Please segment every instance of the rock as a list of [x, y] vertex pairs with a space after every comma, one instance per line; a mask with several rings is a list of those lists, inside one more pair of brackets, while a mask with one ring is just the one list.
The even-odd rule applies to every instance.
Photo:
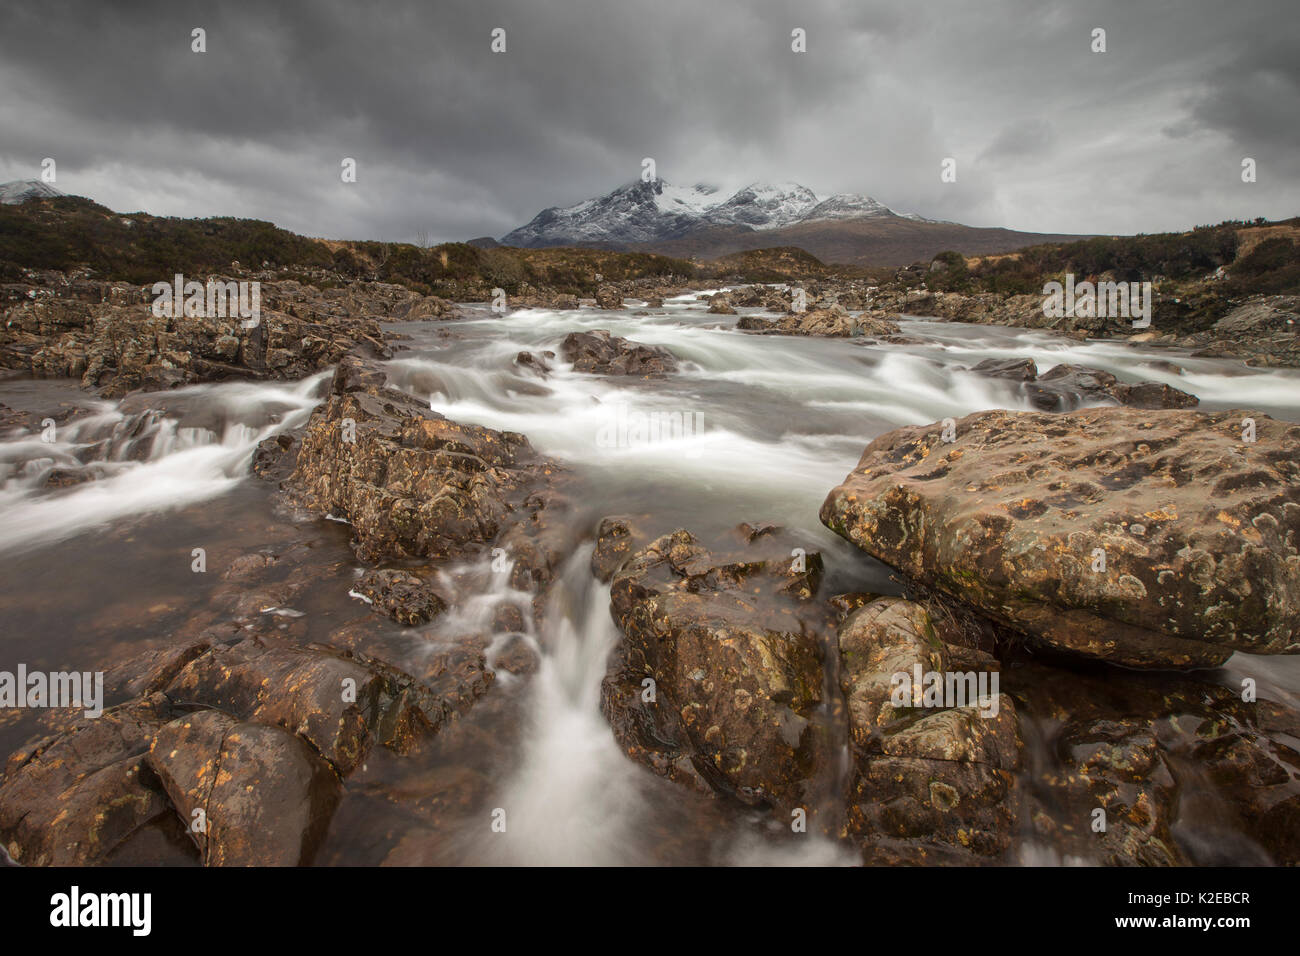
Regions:
[[104, 863], [142, 826], [172, 814], [166, 795], [144, 760], [152, 737], [170, 716], [170, 702], [160, 694], [106, 710], [100, 717], [81, 719], [66, 731], [11, 754], [0, 788], [0, 837], [9, 855], [18, 863], [31, 866], [80, 866]]
[[384, 569], [366, 572], [356, 584], [353, 590], [369, 599], [372, 607], [403, 625], [414, 626], [425, 624], [445, 611], [447, 607], [445, 600], [429, 586], [423, 578], [416, 574], [400, 569]]
[[[551, 366], [546, 362], [545, 358], [528, 351], [520, 351], [514, 360], [516, 365], [534, 372], [544, 377], [551, 371]], [[554, 353], [546, 353], [552, 355]]]
[[1021, 383], [1021, 392], [1036, 407], [1045, 411], [1071, 411], [1083, 404], [1111, 400], [1131, 407], [1148, 409], [1193, 407], [1199, 404], [1198, 397], [1161, 383], [1147, 382], [1132, 384], [1122, 383], [1112, 374], [1101, 370], [1059, 363], [1041, 376], [1031, 358], [1005, 360], [989, 359], [972, 366], [971, 371], [985, 376], [1005, 379]]
[[199, 850], [205, 866], [293, 866], [310, 864], [313, 853], [323, 837], [339, 795], [339, 781], [330, 768], [297, 737], [277, 728], [239, 721], [221, 712], [208, 710], [180, 717], [159, 729], [150, 746], [148, 759]]
[[[624, 635], [602, 684], [602, 708], [613, 726], [616, 739], [630, 756], [669, 778], [718, 791], [752, 805], [777, 807], [787, 814], [798, 805], [813, 813], [819, 778], [829, 766], [830, 740], [826, 723], [820, 628], [825, 623], [823, 613], [809, 602], [821, 577], [821, 557], [809, 553], [802, 564], [791, 560], [788, 542], [766, 537], [729, 558], [716, 558], [687, 531], [678, 531], [658, 539], [623, 563], [611, 581], [611, 610]], [[653, 700], [646, 700], [648, 686], [653, 686]]]
[[595, 295], [596, 308], [608, 310], [617, 310], [623, 308], [623, 302], [621, 293], [617, 287], [610, 285], [602, 285], [597, 288]]
[[830, 308], [810, 310], [800, 313], [794, 313], [772, 322], [756, 317], [745, 317], [737, 321], [737, 328], [748, 331], [757, 331], [773, 334], [804, 335], [822, 337], [834, 337], [881, 336], [897, 333], [899, 329], [897, 323], [885, 319], [862, 316], [856, 318], [851, 316], [840, 306]]
[[375, 742], [401, 753], [424, 735], [436, 733], [447, 723], [468, 709], [492, 681], [480, 654], [465, 662], [467, 666], [445, 680], [447, 658], [425, 661], [428, 671], [408, 674], [385, 662], [375, 644], [361, 644], [351, 659], [326, 649], [267, 643], [257, 637], [231, 645], [211, 648], [188, 663], [162, 688], [169, 697], [221, 710], [241, 719], [280, 727], [302, 736], [342, 776], [347, 776], [360, 764]]
[[636, 519], [629, 516], [614, 516], [601, 519], [598, 527], [595, 547], [592, 554], [591, 565], [593, 574], [601, 583], [609, 582], [611, 578], [636, 549], [646, 543], [638, 528]]
[[572, 363], [576, 371], [589, 373], [646, 377], [662, 375], [677, 370], [677, 359], [671, 352], [661, 347], [644, 345], [611, 335], [607, 330], [595, 330], [588, 332], [573, 332], [566, 336], [560, 347], [560, 353], [564, 360]]
[[383, 370], [350, 355], [340, 363], [327, 401], [316, 409], [303, 432], [295, 469], [284, 485], [291, 500], [313, 512], [347, 518], [354, 532], [354, 546], [362, 560], [377, 562], [410, 557], [442, 558], [477, 554], [512, 532], [518, 572], [545, 575], [555, 566], [563, 522], [549, 520], [549, 508], [562, 512], [552, 484], [559, 475], [558, 466], [537, 454], [524, 436], [450, 421], [417, 399], [375, 382]]
[[732, 305], [726, 293], [720, 292], [711, 297], [708, 312], [714, 314], [732, 315], [736, 314], [735, 309]]
[[[973, 862], [983, 858], [997, 859], [1010, 851], [1019, 817], [1020, 795], [1017, 781], [1023, 747], [1014, 703], [993, 682], [1000, 665], [991, 657], [946, 643], [923, 606], [900, 598], [880, 598], [850, 613], [838, 629], [841, 689], [847, 702], [854, 771], [848, 810], [848, 833], [862, 845], [867, 863]], [[915, 695], [900, 691], [918, 674], [931, 674], [961, 693], [961, 699], [937, 701], [938, 707], [926, 706], [918, 686]], [[959, 665], [962, 658], [973, 658], [979, 672]]]
[[[1220, 665], [1235, 649], [1257, 654], [1296, 653], [1295, 629], [1300, 622], [1300, 506], [1296, 504], [1300, 428], [1251, 412], [1215, 413], [1098, 408], [1061, 416], [997, 411], [978, 413], [957, 421], [956, 442], [943, 443], [939, 425], [898, 429], [872, 441], [848, 479], [830, 493], [821, 509], [822, 523], [914, 581], [939, 589], [985, 615], [1062, 650], [1137, 667], [1191, 667]], [[1242, 442], [1242, 418], [1254, 418], [1259, 440]], [[1103, 550], [1106, 571], [1092, 570]]]
[[140, 287], [118, 287], [86, 280], [87, 289], [63, 284], [6, 308], [0, 322], [0, 366], [23, 370], [37, 377], [77, 376], [84, 387], [115, 398], [137, 389], [167, 390], [181, 385], [232, 378], [296, 380], [335, 363], [350, 350], [361, 350], [382, 358], [391, 357], [377, 319], [447, 317], [448, 303], [381, 283], [353, 283], [345, 289], [320, 290], [293, 281], [261, 282], [260, 321], [248, 329], [240, 316], [155, 316]]
[[1038, 374], [1036, 364], [1031, 358], [1002, 360], [990, 358], [982, 361], [972, 367], [971, 371], [990, 377], [1006, 379], [1013, 381], [1024, 381], [1031, 382], [1036, 380]]
[[550, 308], [557, 311], [567, 311], [576, 310], [580, 308], [579, 302], [576, 296], [569, 294], [561, 294], [554, 297], [551, 301]]
[[[1247, 703], [1236, 690], [1189, 675], [1148, 675], [1122, 670], [1073, 670], [1024, 662], [1005, 675], [1014, 695], [1050, 729], [1041, 751], [1049, 757], [1035, 779], [1028, 815], [1038, 840], [1068, 856], [1106, 865], [1294, 865], [1300, 858], [1300, 834], [1291, 823], [1300, 811], [1300, 785], [1293, 742], [1300, 727], [1300, 714], [1264, 698]], [[1091, 828], [1098, 808], [1105, 813], [1106, 831]]]

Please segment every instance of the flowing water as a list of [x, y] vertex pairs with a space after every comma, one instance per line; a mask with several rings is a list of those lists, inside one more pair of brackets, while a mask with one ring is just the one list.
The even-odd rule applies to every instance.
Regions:
[[[3, 576], [0, 669], [102, 669], [132, 654], [193, 633], [233, 591], [220, 575], [193, 572], [195, 547], [214, 569], [257, 550], [308, 554], [314, 585], [259, 608], [293, 639], [326, 642], [351, 625], [383, 629], [395, 655], [411, 660], [487, 627], [502, 606], [519, 608], [523, 628], [485, 648], [490, 665], [517, 640], [537, 655], [534, 674], [500, 673], [497, 685], [418, 762], [376, 751], [349, 783], [318, 863], [848, 863], [853, 853], [812, 833], [799, 840], [757, 817], [722, 807], [663, 781], [622, 755], [599, 709], [600, 681], [617, 634], [608, 612], [608, 592], [588, 572], [589, 544], [561, 572], [544, 626], [533, 626], [529, 594], [510, 591], [485, 565], [448, 568], [442, 579], [456, 606], [427, 627], [402, 630], [370, 613], [350, 590], [361, 569], [348, 547], [347, 523], [307, 519], [278, 510], [271, 486], [247, 474], [258, 441], [303, 423], [324, 392], [327, 372], [297, 384], [211, 384], [115, 403], [91, 399], [67, 382], [0, 380], [0, 403], [42, 412], [60, 402], [90, 409], [49, 435], [10, 432], [0, 443], [0, 572]], [[827, 560], [826, 594], [848, 589], [898, 593], [886, 570], [820, 526], [816, 513], [828, 490], [848, 474], [871, 438], [900, 425], [927, 423], [990, 408], [1030, 409], [1016, 385], [965, 371], [983, 358], [1033, 357], [1042, 372], [1061, 362], [1106, 369], [1126, 381], [1155, 380], [1197, 394], [1203, 410], [1246, 408], [1300, 421], [1300, 374], [1113, 342], [1080, 342], [1033, 331], [905, 319], [902, 330], [915, 344], [744, 335], [690, 295], [648, 313], [524, 310], [502, 318], [471, 305], [459, 322], [394, 325], [407, 339], [390, 368], [392, 382], [452, 419], [520, 432], [586, 479], [585, 521], [616, 513], [649, 514], [652, 532], [686, 527], [706, 541], [745, 520], [779, 523]], [[680, 372], [652, 382], [576, 374], [555, 357], [545, 378], [514, 364], [517, 352], [555, 349], [568, 331], [598, 328], [673, 351], [682, 362]], [[1254, 676], [1263, 696], [1298, 705], [1300, 660], [1238, 656], [1208, 679], [1231, 682]], [[40, 730], [33, 716], [10, 714], [0, 721], [0, 753], [6, 754]], [[50, 476], [89, 468], [96, 480], [63, 486]], [[1055, 859], [1052, 848], [1026, 845], [1018, 856], [1032, 862]], [[508, 813], [505, 833], [488, 825], [497, 808]]]

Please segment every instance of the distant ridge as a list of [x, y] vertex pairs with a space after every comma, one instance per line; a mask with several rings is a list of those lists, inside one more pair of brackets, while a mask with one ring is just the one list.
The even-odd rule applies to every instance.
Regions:
[[500, 239], [501, 245], [528, 248], [567, 246], [656, 252], [686, 258], [711, 259], [743, 251], [776, 246], [799, 247], [827, 263], [892, 266], [928, 259], [942, 251], [955, 250], [968, 255], [990, 254], [1038, 243], [1068, 241], [1084, 237], [1075, 235], [1026, 233], [1002, 228], [971, 227], [897, 212], [869, 195], [849, 193], [821, 196], [799, 183], [753, 183], [728, 196], [708, 185], [676, 186], [661, 179], [650, 182], [638, 181], [568, 207], [550, 207]]

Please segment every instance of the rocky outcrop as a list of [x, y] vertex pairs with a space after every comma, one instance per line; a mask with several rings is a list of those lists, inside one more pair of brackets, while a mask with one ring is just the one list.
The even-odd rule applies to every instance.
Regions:
[[521, 587], [548, 578], [559, 559], [564, 522], [552, 520], [558, 466], [536, 453], [523, 435], [452, 422], [412, 397], [387, 386], [382, 368], [350, 355], [337, 368], [328, 398], [314, 413], [303, 432], [293, 474], [283, 483], [291, 499], [314, 513], [348, 519], [358, 555], [370, 562], [412, 557], [442, 558], [480, 554], [494, 543], [505, 547], [515, 564], [514, 577]]
[[1300, 296], [1260, 296], [1252, 298], [1227, 312], [1208, 329], [1178, 338], [1175, 344], [1193, 349], [1200, 354], [1219, 357], [1244, 359], [1248, 365], [1300, 368]]
[[1122, 405], [1145, 409], [1194, 407], [1200, 403], [1197, 397], [1163, 383], [1154, 382], [1122, 383], [1112, 374], [1101, 370], [1060, 363], [1040, 375], [1032, 358], [1003, 360], [989, 358], [972, 367], [971, 372], [1021, 383], [1020, 392], [1036, 407], [1045, 411], [1071, 411], [1086, 403], [1114, 401]]
[[595, 330], [588, 332], [573, 332], [566, 336], [560, 347], [560, 353], [564, 360], [572, 363], [575, 371], [598, 374], [646, 377], [658, 376], [677, 370], [677, 359], [670, 351], [662, 347], [645, 345], [612, 335], [606, 330]]
[[[820, 516], [827, 526], [917, 583], [933, 587], [1057, 649], [1138, 667], [1216, 666], [1237, 650], [1259, 654], [1300, 653], [1295, 634], [1300, 616], [1300, 427], [1247, 412], [1142, 411], [1102, 407], [1062, 416], [998, 411], [978, 413], [955, 422], [955, 441], [943, 441], [943, 424], [898, 429], [870, 443], [853, 473], [825, 499]], [[1245, 418], [1252, 418], [1255, 442], [1242, 440]]]
[[145, 826], [189, 837], [206, 865], [297, 865], [309, 862], [325, 833], [339, 793], [339, 780], [356, 772], [375, 746], [404, 755], [468, 711], [493, 682], [482, 653], [471, 646], [425, 657], [426, 671], [413, 675], [366, 653], [385, 653], [383, 640], [363, 641], [357, 650], [336, 650], [252, 637], [225, 646], [199, 641], [164, 648], [118, 666], [108, 677], [111, 695], [139, 695], [96, 718], [85, 719], [12, 755], [0, 784], [0, 838], [15, 861], [39, 865], [78, 865], [110, 862]]
[[32, 290], [30, 296], [7, 308], [0, 318], [0, 366], [22, 370], [38, 377], [77, 377], [84, 387], [114, 398], [136, 389], [154, 390], [226, 378], [297, 379], [334, 364], [347, 352], [358, 349], [376, 357], [390, 357], [379, 322], [449, 318], [456, 314], [450, 304], [436, 297], [421, 296], [402, 287], [381, 283], [357, 283], [324, 291], [289, 280], [260, 284], [260, 321], [251, 327], [240, 317], [191, 316], [165, 317], [153, 315], [151, 288], [80, 280]]
[[749, 804], [784, 809], [803, 807], [812, 815], [818, 779], [828, 770], [830, 750], [822, 651], [823, 613], [810, 599], [819, 585], [821, 557], [794, 551], [781, 535], [755, 534], [751, 528], [734, 554], [715, 556], [685, 530], [663, 536], [622, 562], [611, 581], [611, 611], [624, 636], [612, 657], [602, 688], [602, 705], [618, 741], [631, 757], [669, 778], [710, 789]]

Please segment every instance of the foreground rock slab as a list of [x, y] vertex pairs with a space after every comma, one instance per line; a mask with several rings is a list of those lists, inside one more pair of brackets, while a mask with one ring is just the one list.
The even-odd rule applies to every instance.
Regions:
[[[945, 443], [941, 424], [897, 429], [870, 443], [854, 471], [825, 499], [820, 516], [828, 527], [916, 582], [943, 592], [1058, 649], [1136, 667], [1217, 666], [1238, 650], [1259, 654], [1299, 653], [1300, 610], [1300, 427], [1248, 412], [1144, 411], [1103, 407], [1067, 415], [995, 411], [978, 413], [957, 421], [955, 441]], [[1255, 441], [1243, 441], [1243, 420], [1250, 418]]]

